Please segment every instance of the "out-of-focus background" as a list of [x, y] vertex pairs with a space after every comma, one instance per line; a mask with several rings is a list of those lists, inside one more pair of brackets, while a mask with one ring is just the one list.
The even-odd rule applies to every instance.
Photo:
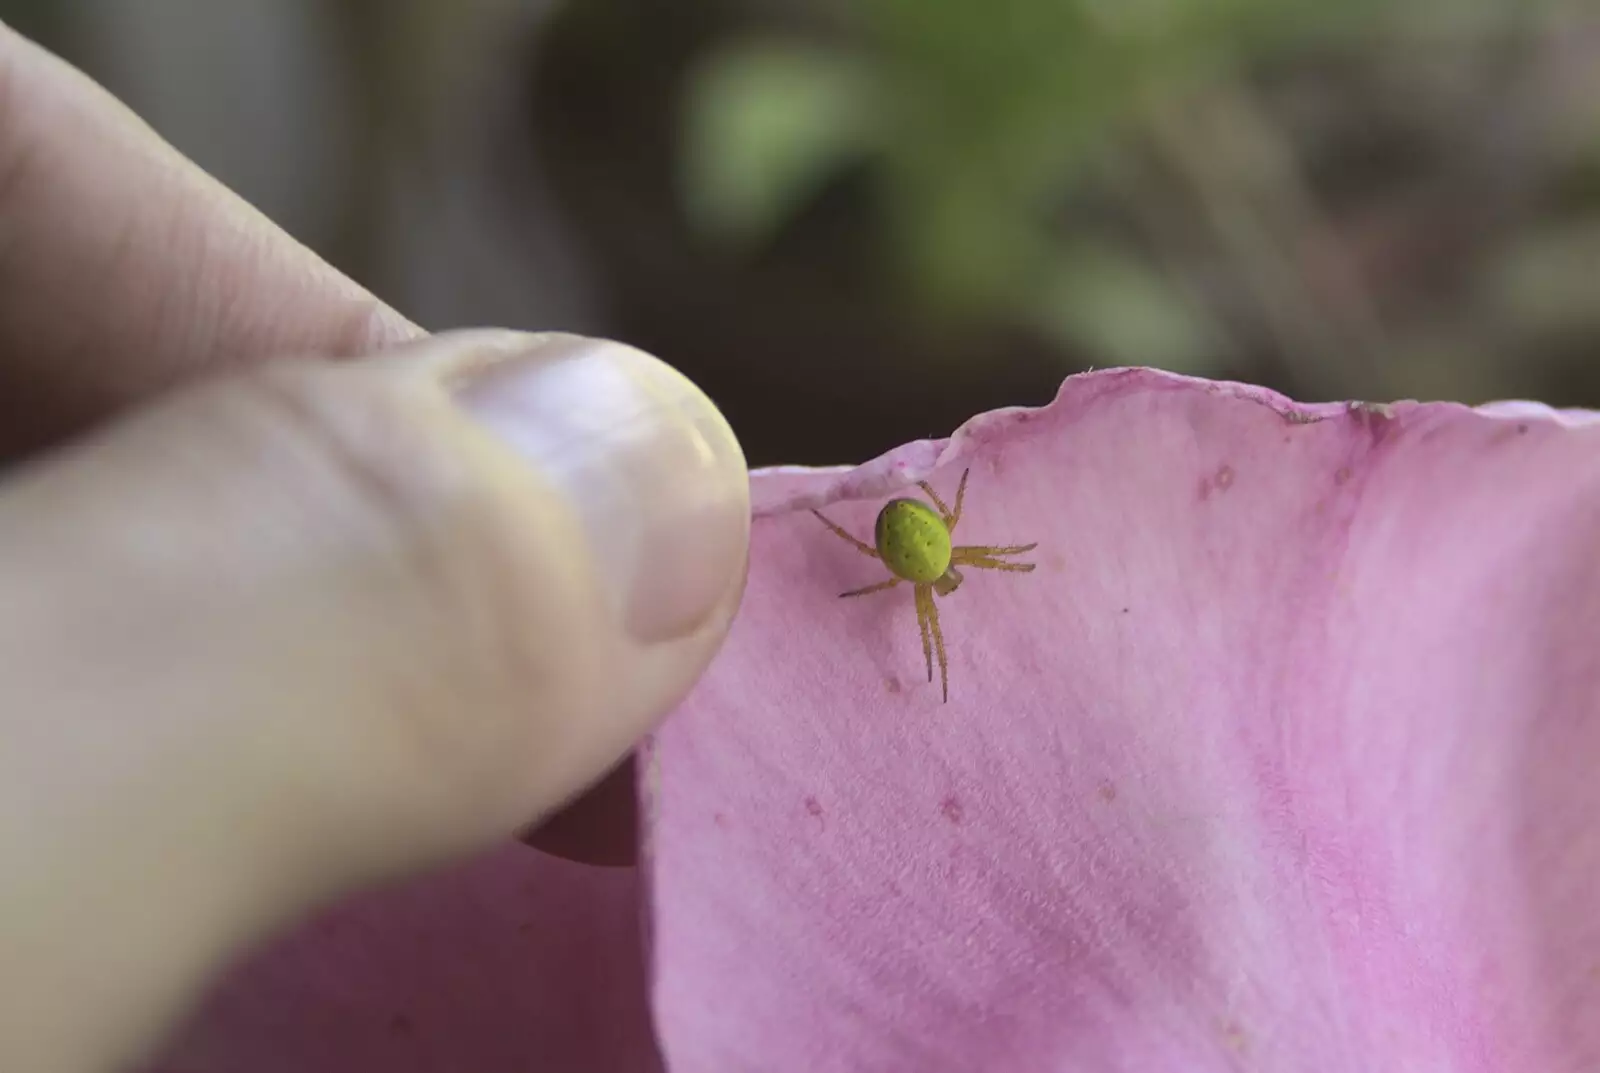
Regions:
[[1536, 397], [1561, 405], [1600, 405], [1600, 6], [1589, 0], [320, 0], [0, 0], [0, 17], [88, 70], [178, 146], [315, 249], [429, 329], [481, 323], [610, 334], [653, 351], [691, 374], [721, 402], [756, 464], [858, 461], [907, 439], [944, 434], [978, 409], [1046, 401], [1067, 373], [1128, 363], [1265, 383], [1303, 399]]

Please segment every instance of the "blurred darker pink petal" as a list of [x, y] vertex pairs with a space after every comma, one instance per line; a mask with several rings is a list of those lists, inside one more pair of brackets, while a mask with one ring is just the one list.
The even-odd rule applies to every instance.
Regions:
[[[1600, 427], [1532, 404], [1298, 407], [1267, 391], [1133, 370], [1075, 376], [1048, 408], [983, 414], [947, 441], [913, 443], [854, 471], [779, 470], [758, 474], [749, 586], [735, 630], [710, 673], [650, 745], [644, 770], [647, 911], [634, 872], [588, 871], [518, 848], [313, 923], [241, 972], [202, 1016], [161, 1073], [588, 1070], [629, 1073], [672, 1073], [1129, 1073], [1457, 1071], [1563, 1073], [1600, 1068], [1600, 807], [1597, 634], [1600, 623]], [[886, 575], [816, 521], [815, 506], [869, 542], [876, 509], [926, 477], [947, 497], [967, 467], [972, 473], [957, 543], [1038, 543], [1031, 575], [976, 571], [938, 607], [950, 656], [948, 705], [928, 681], [909, 589], [838, 599]]]
[[518, 844], [451, 872], [347, 905], [305, 926], [236, 973], [152, 1073], [533, 1073], [595, 1070], [607, 1073], [660, 1073], [646, 1005], [637, 874], [634, 870], [589, 868], [559, 861]]

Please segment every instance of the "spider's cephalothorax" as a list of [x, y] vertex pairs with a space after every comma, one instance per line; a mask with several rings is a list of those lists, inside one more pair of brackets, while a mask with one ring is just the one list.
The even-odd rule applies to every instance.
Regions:
[[918, 485], [931, 498], [933, 506], [912, 498], [894, 498], [880, 510], [875, 525], [873, 546], [866, 545], [817, 511], [812, 511], [829, 529], [863, 553], [883, 562], [893, 576], [879, 583], [840, 594], [848, 598], [891, 589], [905, 581], [912, 584], [930, 683], [935, 653], [939, 665], [943, 698], [948, 701], [947, 659], [934, 596], [951, 595], [963, 582], [958, 566], [1030, 573], [1035, 564], [1008, 561], [1005, 557], [1033, 550], [1038, 544], [999, 546], [955, 546], [951, 536], [960, 519], [969, 471], [964, 471], [957, 491], [954, 509], [948, 508], [926, 480]]

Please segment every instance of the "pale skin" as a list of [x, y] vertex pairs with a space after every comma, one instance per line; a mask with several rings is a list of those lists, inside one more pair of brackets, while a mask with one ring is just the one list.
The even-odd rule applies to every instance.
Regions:
[[962, 473], [953, 509], [947, 506], [927, 480], [917, 484], [932, 502], [932, 506], [912, 498], [892, 498], [880, 511], [875, 522], [873, 546], [860, 540], [818, 511], [812, 511], [831, 531], [862, 553], [885, 564], [892, 576], [874, 584], [842, 593], [841, 598], [858, 597], [892, 589], [903, 583], [912, 584], [928, 678], [931, 684], [935, 658], [938, 664], [943, 702], [948, 702], [948, 661], [935, 598], [951, 595], [964, 581], [959, 567], [1026, 573], [1035, 570], [1035, 564], [1011, 561], [1007, 558], [1034, 550], [1038, 542], [1021, 545], [954, 545], [952, 534], [961, 517], [970, 469]]
[[[611, 341], [484, 330], [428, 335], [316, 257], [190, 163], [84, 76], [0, 24], [0, 534], [0, 1069], [8, 1073], [96, 1073], [195, 1066], [192, 1054], [171, 1054], [172, 1030], [195, 1013], [213, 979], [329, 902], [439, 868], [522, 835], [544, 848], [590, 861], [624, 863], [634, 856], [634, 779], [621, 759], [692, 686], [721, 643], [742, 591], [750, 515], [747, 472], [735, 438], [708, 399], [663, 362]], [[652, 549], [647, 569], [628, 568], [612, 544]]]

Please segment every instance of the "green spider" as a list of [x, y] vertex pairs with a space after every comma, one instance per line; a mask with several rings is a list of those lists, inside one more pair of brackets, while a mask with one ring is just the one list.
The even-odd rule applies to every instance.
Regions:
[[840, 594], [842, 599], [888, 590], [904, 582], [912, 583], [929, 683], [936, 652], [944, 702], [948, 702], [947, 658], [934, 597], [951, 595], [964, 580], [957, 566], [1020, 572], [1033, 572], [1036, 564], [1005, 561], [1003, 557], [1028, 552], [1037, 547], [1037, 543], [1008, 546], [952, 546], [952, 532], [960, 520], [969, 470], [963, 472], [952, 510], [948, 508], [927, 481], [917, 482], [934, 504], [933, 508], [916, 499], [896, 498], [885, 504], [876, 518], [873, 546], [867, 545], [816, 510], [812, 511], [831, 531], [866, 555], [883, 562], [893, 576], [884, 581]]

